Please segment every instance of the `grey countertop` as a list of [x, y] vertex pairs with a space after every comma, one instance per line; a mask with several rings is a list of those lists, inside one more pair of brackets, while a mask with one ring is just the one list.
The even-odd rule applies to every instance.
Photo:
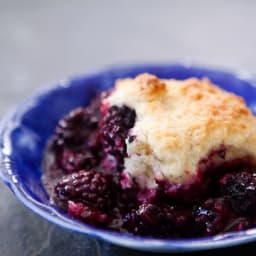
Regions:
[[[243, 69], [256, 73], [256, 60], [255, 55], [256, 35], [255, 31], [256, 17], [256, 2], [248, 0], [234, 1], [145, 1], [131, 0], [127, 1], [51, 0], [40, 1], [26, 0], [0, 0], [0, 112], [1, 116], [12, 106], [26, 97], [42, 85], [60, 78], [81, 73], [110, 64], [185, 61], [193, 61], [202, 65], [214, 66], [230, 69]], [[96, 242], [82, 235], [71, 233], [44, 220], [22, 206], [4, 184], [0, 181], [0, 255], [10, 256], [16, 255], [144, 255], [143, 253], [128, 251], [105, 244]], [[237, 252], [249, 255], [256, 247], [254, 243], [237, 249], [221, 251], [228, 254]], [[214, 255], [210, 251], [201, 255]]]

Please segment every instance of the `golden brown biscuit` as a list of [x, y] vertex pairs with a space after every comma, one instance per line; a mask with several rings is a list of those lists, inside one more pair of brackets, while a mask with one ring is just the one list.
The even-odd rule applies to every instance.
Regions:
[[197, 172], [200, 161], [207, 156], [210, 152], [223, 146], [226, 148], [225, 161], [246, 156], [251, 156], [256, 159], [256, 120], [242, 98], [221, 89], [206, 79], [201, 80], [194, 78], [181, 81], [175, 80], [162, 80], [150, 74], [142, 74], [133, 79], [118, 80], [112, 93], [105, 99], [105, 103], [118, 106], [126, 105], [135, 110], [137, 117], [135, 125], [129, 133], [137, 137], [131, 144], [126, 140], [128, 156], [125, 160], [125, 170], [137, 179], [141, 185], [153, 187], [156, 179], [165, 179], [173, 183], [188, 183]]

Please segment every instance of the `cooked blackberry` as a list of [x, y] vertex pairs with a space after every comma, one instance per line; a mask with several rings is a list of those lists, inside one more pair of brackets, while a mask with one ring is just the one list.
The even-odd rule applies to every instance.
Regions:
[[98, 158], [96, 153], [95, 153], [91, 150], [82, 150], [75, 152], [72, 150], [68, 149], [64, 149], [58, 158], [58, 162], [62, 169], [63, 170], [68, 174], [76, 172], [83, 169], [87, 169], [88, 170], [98, 165], [99, 158]]
[[58, 123], [55, 133], [52, 139], [50, 148], [55, 155], [55, 161], [57, 166], [65, 173], [71, 173], [76, 172], [82, 169], [90, 169], [96, 166], [100, 162], [101, 156], [100, 142], [98, 140], [97, 132], [98, 124], [100, 116], [99, 105], [99, 99], [95, 99], [89, 107], [85, 108], [80, 107], [73, 110], [62, 119]]
[[232, 205], [232, 207], [236, 212], [247, 215], [252, 215], [256, 214], [256, 173], [252, 173], [244, 171], [242, 171], [242, 172], [230, 174], [226, 174], [222, 179], [221, 181], [222, 193], [228, 195]]
[[129, 211], [131, 209], [136, 207], [138, 203], [137, 198], [138, 200], [138, 196], [139, 188], [137, 184], [131, 176], [124, 172], [122, 173], [117, 173], [114, 175], [114, 179], [117, 189], [117, 204], [120, 209], [121, 210], [125, 211]]
[[91, 206], [100, 210], [109, 211], [115, 202], [115, 197], [114, 186], [112, 181], [112, 177], [109, 175], [94, 171], [88, 171], [82, 170], [82, 171], [68, 175], [62, 177], [56, 185], [55, 188], [54, 201], [60, 206], [65, 209], [69, 200], [73, 201], [77, 203], [79, 202], [84, 204], [88, 206]]
[[60, 120], [56, 129], [56, 144], [61, 147], [64, 143], [66, 147], [72, 148], [81, 146], [87, 142], [83, 141], [89, 137], [90, 137], [92, 131], [96, 129], [98, 125], [98, 117], [91, 113], [90, 108], [80, 108], [73, 109], [67, 116]]
[[194, 206], [193, 213], [196, 227], [199, 234], [200, 235], [206, 236], [210, 235], [214, 235], [222, 231], [229, 222], [230, 220], [236, 216], [234, 212], [232, 210], [228, 200], [226, 197], [221, 197], [219, 198], [212, 198], [208, 199], [200, 205], [195, 207]]
[[[182, 232], [184, 237], [190, 227], [191, 229], [191, 216], [186, 212], [178, 211], [173, 208], [175, 207], [165, 206], [158, 206], [154, 204], [150, 204], [144, 203], [139, 206], [138, 210], [134, 210], [130, 213], [125, 216], [124, 221], [123, 228], [127, 229], [130, 232], [137, 235], [141, 235], [157, 237], [167, 237], [178, 236], [182, 234]], [[183, 228], [186, 226], [187, 230]]]
[[124, 159], [127, 155], [126, 149], [126, 145], [125, 141], [128, 135], [129, 130], [134, 126], [136, 115], [135, 111], [126, 106], [119, 107], [117, 106], [111, 106], [108, 110], [104, 116], [101, 124], [100, 131], [100, 135], [103, 151], [106, 154], [104, 167], [113, 171], [118, 170], [122, 172]]
[[76, 203], [72, 201], [68, 201], [68, 213], [73, 217], [80, 220], [84, 221], [84, 222], [92, 225], [101, 227], [106, 226], [109, 220], [108, 215], [102, 212], [97, 209], [93, 208], [92, 206], [88, 206], [82, 203]]

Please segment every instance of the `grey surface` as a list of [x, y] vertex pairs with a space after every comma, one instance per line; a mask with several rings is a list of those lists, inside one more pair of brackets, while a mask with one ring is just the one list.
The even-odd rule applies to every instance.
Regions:
[[[122, 1], [87, 1], [77, 0], [41, 1], [27, 0], [22, 1], [0, 0], [0, 115], [2, 116], [9, 108], [29, 95], [41, 85], [60, 78], [84, 72], [110, 64], [142, 62], [167, 62], [181, 60], [191, 60], [201, 64], [231, 69], [245, 69], [256, 73], [255, 47], [256, 43], [255, 25], [256, 21], [256, 1], [140, 1], [136, 0]], [[6, 187], [0, 181], [0, 255], [97, 255], [101, 247], [104, 247], [100, 255], [144, 255], [139, 253], [129, 251], [124, 253], [122, 249], [113, 247], [110, 253], [108, 245], [100, 245], [81, 235], [73, 234], [47, 222], [23, 207]], [[233, 255], [237, 252], [249, 255], [251, 251], [256, 249], [256, 245], [252, 244], [232, 251]]]

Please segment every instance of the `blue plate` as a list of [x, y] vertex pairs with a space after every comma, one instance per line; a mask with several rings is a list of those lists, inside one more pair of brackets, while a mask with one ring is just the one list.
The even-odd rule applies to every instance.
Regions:
[[132, 77], [143, 72], [153, 73], [162, 78], [169, 78], [184, 79], [190, 77], [207, 77], [225, 89], [244, 97], [249, 107], [255, 112], [256, 108], [256, 84], [250, 76], [244, 72], [234, 74], [227, 72], [186, 65], [141, 65], [121, 67], [114, 67], [58, 83], [39, 92], [19, 105], [6, 115], [0, 126], [1, 158], [1, 177], [23, 204], [44, 218], [65, 228], [107, 241], [120, 246], [154, 252], [179, 252], [201, 250], [230, 246], [256, 240], [256, 228], [245, 231], [225, 234], [207, 238], [187, 239], [167, 239], [169, 240], [142, 238], [98, 229], [71, 219], [64, 213], [60, 211], [49, 203], [49, 199], [41, 183], [41, 176], [42, 172], [41, 165], [44, 148], [48, 139], [53, 133], [58, 120], [71, 109], [80, 106], [86, 106], [95, 95], [100, 91], [110, 88], [117, 78]]

